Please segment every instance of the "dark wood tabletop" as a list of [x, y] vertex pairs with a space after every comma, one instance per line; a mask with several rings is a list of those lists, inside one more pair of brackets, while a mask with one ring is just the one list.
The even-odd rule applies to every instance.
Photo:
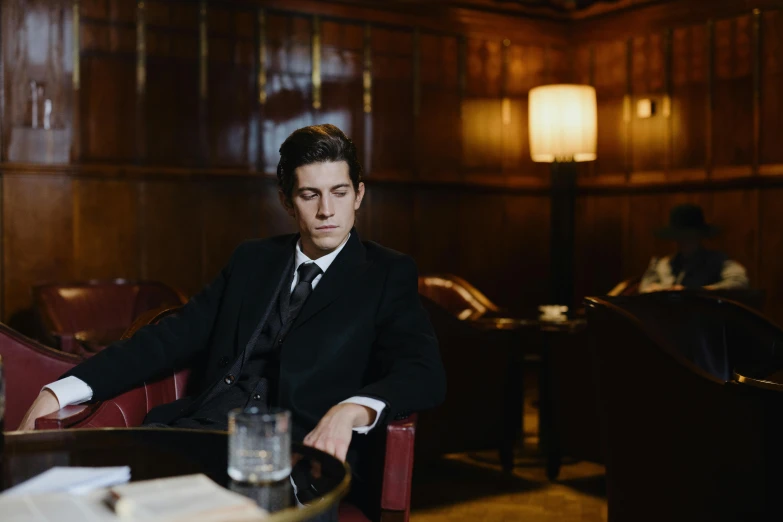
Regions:
[[131, 481], [137, 481], [198, 473], [203, 473], [221, 485], [256, 500], [259, 506], [271, 513], [270, 521], [312, 520], [326, 511], [336, 507], [348, 491], [350, 483], [350, 471], [347, 465], [324, 452], [296, 443], [292, 444], [292, 478], [274, 484], [254, 485], [236, 483], [229, 478], [226, 471], [228, 438], [227, 433], [219, 431], [144, 428], [122, 429], [99, 429], [23, 432], [6, 432], [2, 457], [2, 487], [6, 488], [22, 482], [39, 474], [54, 466], [131, 466]]

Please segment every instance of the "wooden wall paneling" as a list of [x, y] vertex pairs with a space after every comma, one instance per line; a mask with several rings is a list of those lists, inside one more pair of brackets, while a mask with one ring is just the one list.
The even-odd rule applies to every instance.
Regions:
[[624, 252], [624, 270], [628, 277], [642, 275], [648, 266], [652, 257], [661, 257], [674, 252], [674, 246], [668, 241], [656, 238], [654, 234], [656, 230], [666, 226], [668, 220], [670, 205], [666, 198], [656, 192], [649, 194], [635, 194], [628, 196], [630, 211], [628, 219], [628, 229], [625, 237]]
[[760, 210], [759, 239], [763, 247], [759, 261], [759, 273], [757, 281], [751, 281], [752, 285], [765, 290], [767, 296], [765, 309], [765, 313], [779, 324], [783, 324], [783, 271], [780, 267], [780, 260], [783, 255], [783, 236], [780, 232], [780, 225], [783, 221], [783, 207], [780, 203], [783, 199], [783, 188], [768, 188], [760, 192], [759, 199]]
[[710, 241], [709, 245], [726, 252], [731, 258], [736, 260], [746, 267], [752, 286], [757, 288], [759, 283], [758, 258], [759, 224], [759, 189], [748, 189], [738, 190], [715, 191], [712, 195], [712, 208], [708, 218], [711, 222], [721, 228], [721, 234], [715, 239]]
[[74, 275], [77, 279], [138, 278], [140, 274], [139, 256], [140, 244], [138, 221], [138, 183], [134, 180], [89, 178], [74, 178], [73, 187], [73, 227]]
[[458, 275], [464, 278], [483, 292], [493, 301], [501, 305], [505, 306], [520, 296], [511, 290], [508, 279], [498, 275], [506, 273], [507, 264], [505, 250], [508, 246], [521, 238], [507, 236], [506, 213], [504, 196], [501, 192], [479, 193], [467, 191], [459, 191], [459, 210], [455, 221], [454, 216], [447, 218], [458, 231], [458, 250], [451, 252], [457, 259]]
[[284, 140], [295, 130], [315, 123], [312, 105], [312, 57], [311, 48], [312, 18], [268, 12], [266, 18], [266, 30], [268, 61], [267, 82], [267, 99], [262, 130], [264, 167], [265, 173], [275, 173], [279, 158], [279, 149]]
[[235, 248], [242, 242], [260, 237], [261, 231], [262, 206], [265, 186], [265, 180], [255, 177], [227, 177], [205, 180], [201, 185], [203, 206], [202, 217], [202, 244], [203, 266], [202, 281], [206, 283], [212, 280], [226, 264]]
[[260, 185], [260, 230], [259, 237], [265, 238], [280, 235], [293, 233], [297, 232], [296, 222], [286, 211], [280, 202], [278, 194], [278, 189], [276, 178], [267, 177], [263, 179]]
[[135, 4], [131, 2], [113, 2], [86, 2], [81, 7], [81, 37], [80, 61], [81, 73], [79, 97], [81, 158], [96, 161], [132, 162], [136, 154], [136, 47]]
[[162, 281], [179, 289], [187, 295], [193, 295], [202, 288], [202, 231], [201, 216], [204, 215], [201, 190], [198, 182], [190, 179], [168, 179], [151, 176], [140, 184], [139, 231], [142, 255], [140, 278]]
[[2, 179], [3, 267], [3, 321], [24, 331], [29, 327], [29, 309], [32, 305], [31, 286], [40, 282], [72, 279], [74, 275], [73, 255], [74, 251], [72, 209], [72, 183], [70, 177], [59, 175], [16, 175], [5, 170]]
[[146, 147], [147, 161], [154, 165], [194, 166], [199, 164], [199, 146], [198, 93], [199, 72], [198, 58], [199, 48], [198, 3], [171, 3], [154, 0], [147, 0], [145, 4], [146, 26], [146, 90], [145, 95]]
[[533, 177], [544, 180], [548, 179], [549, 165], [532, 161], [529, 145], [528, 106], [528, 94], [530, 89], [557, 80], [553, 77], [561, 74], [562, 62], [556, 61], [559, 56], [546, 47], [531, 45], [518, 45], [507, 41], [504, 94], [502, 105], [502, 168], [505, 174], [511, 178], [526, 177]]
[[780, 116], [783, 112], [783, 11], [779, 10], [762, 12], [762, 20], [761, 39], [762, 43], [761, 108], [760, 115], [761, 123], [760, 164], [783, 164], [783, 120]]
[[626, 133], [627, 124], [625, 120], [625, 100], [627, 84], [627, 45], [625, 41], [596, 42], [594, 49], [594, 84], [596, 89], [598, 126], [596, 171], [598, 175], [610, 175], [626, 172], [625, 149], [628, 137]]
[[548, 302], [550, 298], [550, 200], [546, 194], [506, 194], [501, 196], [503, 209], [505, 214], [503, 228], [497, 233], [486, 233], [493, 242], [484, 252], [487, 257], [499, 256], [500, 270], [493, 276], [496, 280], [492, 286], [497, 289], [499, 302], [520, 314], [531, 316], [538, 314], [537, 306]]
[[[632, 39], [631, 78], [631, 147], [632, 172], [645, 171], [663, 172], [666, 168], [667, 146], [666, 140], [668, 120], [662, 112], [666, 92], [665, 47], [665, 38], [663, 33], [654, 33]], [[652, 100], [656, 106], [656, 112], [651, 117], [641, 118], [637, 112], [637, 105], [640, 100]]]
[[674, 28], [672, 40], [672, 170], [691, 169], [706, 169], [706, 105], [708, 80], [707, 49], [707, 32], [704, 24]]
[[457, 37], [422, 33], [420, 37], [420, 93], [421, 99], [419, 116], [416, 120], [416, 168], [421, 179], [458, 181], [460, 177], [460, 168], [462, 149], [460, 126], [460, 101], [459, 86], [458, 41]]
[[[376, 241], [385, 246], [415, 257], [419, 262], [419, 271], [433, 269], [429, 266], [422, 266], [421, 261], [418, 257], [419, 248], [431, 248], [422, 237], [424, 233], [417, 225], [420, 221], [416, 219], [418, 199], [416, 191], [407, 186], [403, 186], [388, 184], [372, 184], [368, 185], [365, 200], [359, 212], [357, 228], [361, 238]], [[425, 209], [425, 214], [429, 216], [429, 209]], [[433, 231], [425, 226], [423, 228]]]
[[[475, 178], [487, 180], [486, 172], [501, 172], [503, 160], [503, 126], [502, 117], [503, 69], [502, 49], [503, 43], [499, 40], [487, 40], [476, 38], [468, 38], [466, 45], [466, 90], [462, 105], [462, 140], [463, 148], [462, 165], [469, 179]], [[501, 182], [503, 176], [498, 176]]]
[[[591, 43], [581, 45], [573, 45], [571, 53], [572, 55], [571, 61], [572, 65], [571, 74], [572, 81], [577, 84], [594, 85], [594, 47]], [[584, 180], [594, 177], [596, 174], [596, 166], [595, 161], [578, 163], [577, 176], [578, 183]]]
[[256, 59], [255, 28], [257, 13], [252, 10], [211, 5], [208, 8], [208, 84], [207, 105], [209, 156], [211, 165], [243, 167], [252, 165], [249, 148], [257, 145], [251, 141], [251, 122], [256, 104], [254, 67]]
[[604, 295], [618, 283], [639, 273], [625, 274], [623, 253], [625, 234], [626, 205], [627, 195], [597, 195], [588, 193], [577, 197], [575, 219], [575, 282], [576, 302], [580, 304], [585, 296]]
[[[414, 221], [415, 225], [413, 251], [420, 273], [452, 273], [461, 277], [460, 254], [460, 235], [464, 233], [455, 222], [460, 210], [460, 201], [461, 197], [458, 190], [443, 188], [422, 188], [415, 191], [415, 204]], [[378, 219], [374, 219], [373, 227], [377, 229], [378, 225]], [[387, 222], [386, 227], [393, 227], [393, 222]]]
[[414, 120], [414, 86], [413, 82], [414, 64], [413, 34], [409, 31], [377, 27], [373, 27], [371, 37], [373, 92], [372, 170], [371, 175], [404, 179], [412, 177], [414, 146], [413, 142]]
[[364, 156], [365, 144], [363, 101], [363, 73], [364, 29], [363, 25], [324, 20], [321, 22], [322, 44], [321, 72], [322, 80], [321, 110], [316, 114], [316, 123], [331, 123], [343, 130], [352, 140], [356, 146], [360, 158]]
[[[1, 3], [2, 16], [0, 33], [3, 37], [1, 75], [3, 84], [0, 88], [5, 99], [0, 100], [2, 135], [0, 146], [0, 157], [6, 161], [41, 163], [67, 163], [69, 159], [73, 127], [72, 55], [69, 51], [72, 35], [72, 9], [66, 0], [44, 3], [16, 0]], [[41, 92], [36, 92], [36, 121], [33, 127], [32, 81]], [[48, 121], [49, 129], [44, 128], [47, 99], [51, 105]]]
[[715, 27], [714, 51], [715, 55], [712, 130], [714, 175], [720, 175], [720, 167], [746, 166], [746, 174], [750, 174], [753, 161], [753, 105], [752, 46], [752, 17], [747, 15], [729, 19], [716, 20]]

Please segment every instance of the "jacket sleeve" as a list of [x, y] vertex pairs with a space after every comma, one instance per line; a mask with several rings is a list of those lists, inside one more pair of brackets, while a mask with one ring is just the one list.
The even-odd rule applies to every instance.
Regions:
[[380, 378], [360, 390], [359, 394], [383, 400], [388, 406], [385, 419], [393, 419], [399, 415], [435, 407], [445, 400], [446, 380], [435, 333], [418, 295], [418, 280], [416, 266], [411, 258], [403, 256], [390, 266], [377, 318], [377, 334], [374, 349], [374, 363], [379, 370]]
[[170, 370], [182, 367], [207, 348], [212, 328], [219, 311], [226, 286], [237, 258], [238, 248], [228, 264], [213, 281], [198, 294], [190, 299], [175, 315], [167, 317], [157, 324], [145, 326], [129, 339], [116, 342], [68, 371], [61, 378], [73, 375], [88, 384], [93, 390], [92, 401], [106, 400], [114, 397]]

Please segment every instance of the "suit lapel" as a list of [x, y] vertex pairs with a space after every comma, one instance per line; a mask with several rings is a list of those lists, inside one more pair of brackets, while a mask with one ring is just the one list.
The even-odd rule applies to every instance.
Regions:
[[350, 237], [345, 246], [332, 263], [307, 300], [291, 328], [293, 330], [299, 327], [342, 295], [367, 267], [365, 247], [361, 242], [355, 229], [353, 229]]
[[256, 260], [244, 294], [239, 319], [237, 346], [240, 350], [244, 348], [261, 321], [265, 321], [268, 316], [273, 299], [277, 293], [278, 289], [283, 289], [286, 282], [290, 282], [290, 277], [293, 265], [295, 243], [298, 238], [298, 234], [281, 249], [266, 256], [260, 257]]

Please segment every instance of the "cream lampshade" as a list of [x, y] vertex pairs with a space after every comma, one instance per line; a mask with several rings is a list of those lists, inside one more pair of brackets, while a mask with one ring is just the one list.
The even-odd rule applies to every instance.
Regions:
[[596, 160], [597, 111], [595, 90], [591, 85], [555, 84], [536, 87], [529, 91], [529, 130], [531, 158], [536, 162], [577, 162]]

